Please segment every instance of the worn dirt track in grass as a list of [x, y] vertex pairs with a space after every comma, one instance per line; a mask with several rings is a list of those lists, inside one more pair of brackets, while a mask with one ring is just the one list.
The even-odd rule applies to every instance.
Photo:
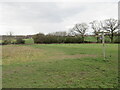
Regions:
[[52, 58], [57, 59], [71, 59], [78, 58], [91, 57], [96, 57], [96, 55], [92, 55], [84, 54], [70, 55], [66, 55], [62, 54], [57, 56], [52, 56], [48, 59], [54, 59]]
[[57, 60], [70, 59], [77, 58], [92, 57], [96, 57], [96, 55], [81, 54], [71, 55], [67, 55], [63, 52], [59, 51], [50, 51], [52, 52], [39, 48], [35, 48], [27, 46], [19, 46], [13, 45], [15, 46], [8, 45], [10, 46], [6, 46], [2, 48], [3, 56], [3, 64], [10, 64], [16, 62], [20, 61], [18, 62], [36, 61], [34, 60], [43, 61], [52, 61]]

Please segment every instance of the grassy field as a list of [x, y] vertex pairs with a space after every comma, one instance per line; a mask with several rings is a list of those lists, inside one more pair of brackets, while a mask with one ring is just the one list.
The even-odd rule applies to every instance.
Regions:
[[23, 39], [25, 40], [25, 44], [34, 44], [34, 40], [32, 39]]
[[2, 43], [2, 40], [0, 40], [0, 43]]
[[49, 88], [112, 88], [117, 87], [118, 81], [118, 45], [116, 44], [106, 44], [106, 51], [107, 57], [106, 61], [103, 60], [102, 53], [102, 44], [35, 44], [31, 45], [7, 45], [3, 46], [3, 58], [3, 88], [44, 88], [48, 87]]

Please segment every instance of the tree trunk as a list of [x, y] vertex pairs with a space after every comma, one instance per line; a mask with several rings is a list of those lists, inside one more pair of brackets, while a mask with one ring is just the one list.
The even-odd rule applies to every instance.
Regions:
[[113, 43], [113, 37], [111, 35], [111, 43]]
[[114, 36], [112, 31], [111, 36], [111, 43], [113, 43], [113, 38]]
[[82, 35], [82, 41], [84, 44], [84, 35]]
[[97, 35], [97, 43], [99, 43], [99, 37]]

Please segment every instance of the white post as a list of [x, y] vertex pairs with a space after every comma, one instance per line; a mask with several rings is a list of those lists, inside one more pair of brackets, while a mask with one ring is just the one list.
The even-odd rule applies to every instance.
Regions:
[[103, 53], [104, 61], [106, 57], [105, 54], [105, 45], [104, 34], [104, 30], [102, 33], [102, 39], [103, 49]]

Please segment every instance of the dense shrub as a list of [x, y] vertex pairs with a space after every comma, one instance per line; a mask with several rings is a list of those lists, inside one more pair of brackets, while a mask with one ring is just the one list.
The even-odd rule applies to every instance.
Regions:
[[20, 38], [17, 39], [15, 44], [25, 44], [25, 40], [24, 40]]
[[118, 36], [117, 35], [114, 41], [114, 43], [120, 43], [120, 37]]
[[48, 36], [45, 36], [43, 44], [44, 43], [58, 43], [57, 36], [55, 36], [47, 35]]
[[[52, 43], [83, 43], [83, 40], [81, 36], [60, 36], [50, 35], [46, 35], [39, 33], [41, 34], [37, 34], [33, 36], [34, 43], [43, 43], [47, 44]], [[111, 43], [109, 37], [107, 36], [105, 36], [105, 43]], [[114, 43], [119, 43], [120, 42], [118, 38], [119, 37], [114, 37]], [[91, 42], [88, 38], [88, 40], [84, 40], [84, 43], [92, 43], [93, 41], [93, 43], [96, 41], [92, 40]], [[97, 40], [99, 41], [97, 42], [102, 43], [102, 40], [100, 39]]]
[[41, 34], [37, 34], [33, 36], [34, 43], [43, 43], [47, 44], [52, 43], [81, 43], [82, 41], [81, 37], [77, 37], [67, 36], [58, 36], [50, 35], [46, 35], [39, 33]]
[[58, 44], [59, 43], [65, 43], [66, 37], [64, 36], [61, 36], [57, 37]]
[[43, 43], [45, 39], [45, 35], [41, 33], [37, 34], [33, 36], [34, 43]]
[[2, 46], [3, 45], [11, 44], [11, 40], [3, 40], [2, 42]]
[[12, 44], [16, 44], [16, 40], [12, 40], [11, 43]]

